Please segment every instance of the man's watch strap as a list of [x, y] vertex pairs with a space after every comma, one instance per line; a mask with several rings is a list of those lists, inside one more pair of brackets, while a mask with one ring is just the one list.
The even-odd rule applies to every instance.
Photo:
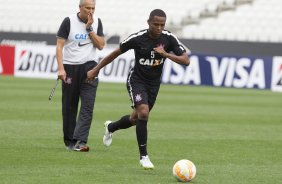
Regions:
[[93, 31], [93, 27], [91, 25], [88, 29], [87, 27], [86, 30], [88, 34], [92, 32]]

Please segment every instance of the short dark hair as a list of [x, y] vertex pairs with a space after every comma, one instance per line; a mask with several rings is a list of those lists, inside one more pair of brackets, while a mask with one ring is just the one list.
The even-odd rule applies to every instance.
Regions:
[[156, 9], [152, 10], [149, 16], [149, 20], [153, 20], [151, 19], [155, 16], [164, 17], [166, 18], [166, 15], [164, 11], [160, 9]]

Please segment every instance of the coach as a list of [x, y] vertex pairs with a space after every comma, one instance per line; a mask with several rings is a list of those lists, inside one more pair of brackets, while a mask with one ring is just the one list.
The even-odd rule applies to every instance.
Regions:
[[[68, 150], [83, 151], [89, 151], [89, 147], [86, 145], [92, 120], [94, 105], [98, 83], [98, 78], [90, 82], [87, 82], [87, 71], [94, 67], [97, 63], [95, 61], [97, 47], [100, 51], [104, 47], [105, 43], [101, 19], [93, 15], [94, 13], [96, 4], [96, 0], [80, 0], [78, 13], [71, 15], [63, 20], [57, 34], [56, 56], [58, 64], [58, 77], [62, 82], [62, 106], [63, 124], [64, 142]], [[79, 98], [81, 103], [80, 111], [78, 117], [77, 117]]]

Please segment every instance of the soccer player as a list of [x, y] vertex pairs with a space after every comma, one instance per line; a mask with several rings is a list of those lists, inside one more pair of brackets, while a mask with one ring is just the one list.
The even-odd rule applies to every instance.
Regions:
[[[96, 47], [100, 50], [104, 47], [105, 43], [102, 24], [100, 18], [94, 16], [94, 12], [96, 4], [96, 0], [80, 0], [79, 6], [80, 12], [74, 14], [64, 19], [58, 31], [57, 36], [56, 56], [58, 64], [58, 78], [62, 80], [62, 106], [63, 124], [64, 142], [67, 149], [72, 150], [85, 152], [89, 151], [89, 147], [86, 145], [92, 120], [93, 111], [97, 87], [98, 85], [98, 78], [96, 78], [90, 82], [87, 82], [87, 71], [91, 69], [97, 64], [95, 60], [96, 56]], [[81, 105], [78, 117], [77, 118], [78, 111], [79, 99], [81, 99]]]
[[164, 11], [160, 9], [155, 9], [150, 13], [148, 21], [149, 28], [138, 32], [131, 35], [126, 39], [120, 43], [120, 46], [108, 55], [95, 67], [91, 70], [87, 72], [88, 80], [91, 81], [94, 77], [98, 75], [100, 69], [110, 63], [121, 54], [131, 49], [135, 50], [135, 65], [128, 74], [127, 83], [127, 89], [132, 102], [133, 112], [129, 115], [125, 115], [115, 122], [111, 121], [105, 121], [105, 133], [103, 139], [104, 146], [109, 146], [112, 142], [112, 134], [119, 129], [126, 129], [136, 124], [136, 131], [137, 139], [140, 155], [140, 165], [145, 169], [154, 169], [154, 164], [150, 161], [147, 150], [147, 125], [149, 114], [153, 107], [160, 87], [162, 70], [166, 57], [179, 64], [188, 65], [190, 62], [184, 46], [180, 43], [174, 34], [164, 29], [166, 21], [166, 15]]

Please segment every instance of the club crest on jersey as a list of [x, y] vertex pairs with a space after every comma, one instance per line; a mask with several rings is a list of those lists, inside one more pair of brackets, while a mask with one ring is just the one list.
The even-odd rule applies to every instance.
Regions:
[[142, 98], [141, 94], [136, 94], [135, 99], [136, 102], [140, 102], [142, 99]]
[[165, 46], [165, 44], [158, 44], [157, 47], [159, 47], [164, 48]]

